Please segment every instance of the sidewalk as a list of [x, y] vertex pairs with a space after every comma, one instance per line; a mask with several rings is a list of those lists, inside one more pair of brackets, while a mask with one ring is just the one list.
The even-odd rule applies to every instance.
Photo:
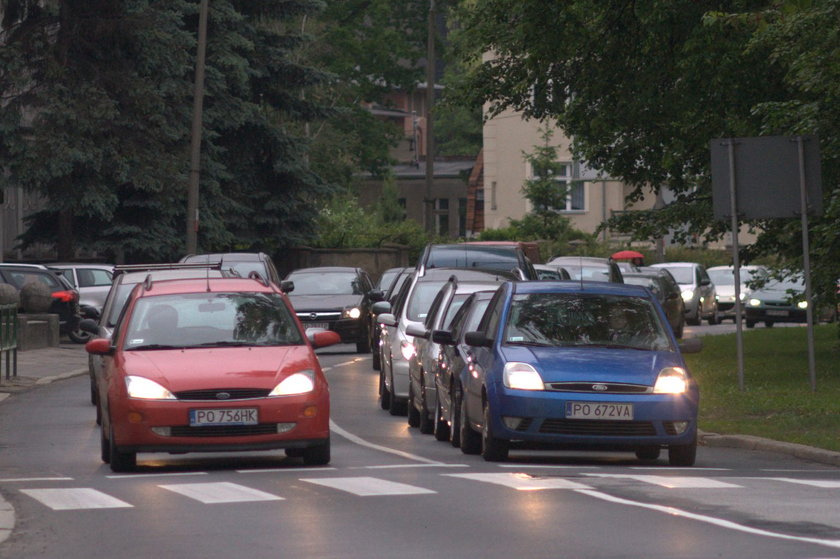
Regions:
[[0, 360], [0, 402], [12, 394], [55, 381], [88, 373], [88, 357], [83, 345], [70, 342], [62, 342], [60, 346], [20, 352], [17, 353], [17, 377], [6, 378], [6, 354]]

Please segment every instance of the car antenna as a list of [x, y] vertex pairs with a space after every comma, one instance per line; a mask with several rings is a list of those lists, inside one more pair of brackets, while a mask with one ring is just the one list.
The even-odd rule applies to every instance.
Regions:
[[206, 292], [210, 293], [209, 292], [211, 291], [211, 287], [209, 281], [209, 265], [206, 270]]
[[582, 257], [580, 254], [578, 255], [579, 259], [580, 273], [579, 278], [581, 291], [583, 291], [584, 287], [583, 280], [583, 266]]

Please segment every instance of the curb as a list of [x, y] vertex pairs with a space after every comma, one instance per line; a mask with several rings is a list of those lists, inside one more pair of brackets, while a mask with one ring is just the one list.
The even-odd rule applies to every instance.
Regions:
[[82, 369], [78, 369], [57, 375], [46, 377], [41, 378], [36, 381], [34, 385], [42, 385], [49, 384], [55, 381], [62, 380], [86, 374], [90, 371], [86, 368]]
[[711, 447], [723, 447], [774, 452], [829, 465], [840, 466], [840, 452], [821, 449], [800, 444], [783, 442], [750, 435], [723, 435], [712, 433], [702, 433], [698, 433], [699, 444]]

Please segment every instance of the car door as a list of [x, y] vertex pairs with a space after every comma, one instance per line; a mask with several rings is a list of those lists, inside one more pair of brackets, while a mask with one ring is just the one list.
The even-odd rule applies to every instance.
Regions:
[[697, 281], [702, 297], [702, 309], [701, 314], [705, 314], [708, 315], [713, 313], [715, 304], [715, 291], [714, 286], [704, 267], [701, 265], [697, 265], [696, 272]]
[[[492, 365], [494, 348], [469, 346], [466, 358], [469, 368], [468, 373], [464, 377], [465, 381], [463, 387], [467, 417], [472, 423], [477, 424], [481, 423], [483, 415], [482, 391], [486, 381], [486, 372]], [[499, 289], [491, 300], [477, 330], [492, 340], [495, 345], [506, 299], [506, 289]]]

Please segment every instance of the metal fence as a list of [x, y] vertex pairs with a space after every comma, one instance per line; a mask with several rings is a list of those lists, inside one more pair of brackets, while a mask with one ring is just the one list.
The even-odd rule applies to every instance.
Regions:
[[17, 319], [18, 311], [16, 303], [15, 304], [0, 305], [0, 381], [3, 377], [2, 370], [3, 359], [5, 359], [5, 377], [7, 380], [13, 377], [17, 377], [18, 320]]

